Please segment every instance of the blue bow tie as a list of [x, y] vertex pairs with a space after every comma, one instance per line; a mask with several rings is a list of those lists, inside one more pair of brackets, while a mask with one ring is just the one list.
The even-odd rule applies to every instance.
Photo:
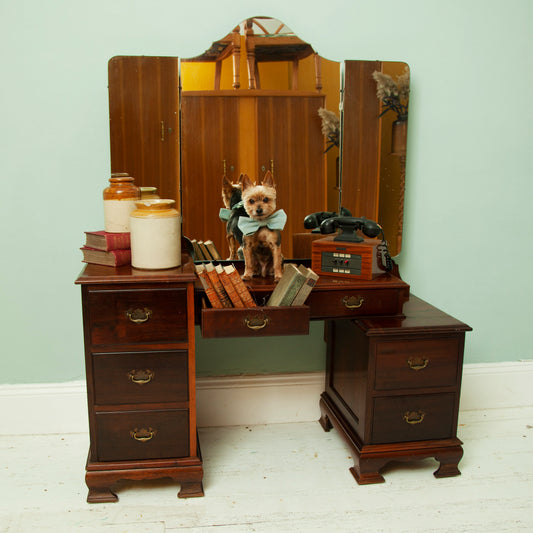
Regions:
[[219, 214], [219, 218], [223, 221], [228, 221], [233, 211], [235, 210], [235, 211], [243, 207], [243, 203], [242, 200], [236, 204], [230, 209], [224, 208], [220, 208]]
[[272, 230], [283, 230], [287, 220], [287, 216], [284, 210], [280, 209], [268, 217], [260, 221], [258, 221], [248, 217], [240, 216], [238, 222], [238, 228], [242, 231], [244, 235], [251, 235], [257, 232], [262, 227], [267, 227]]

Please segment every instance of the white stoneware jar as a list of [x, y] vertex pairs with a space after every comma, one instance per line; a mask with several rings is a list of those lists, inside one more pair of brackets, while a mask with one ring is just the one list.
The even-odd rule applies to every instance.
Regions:
[[140, 269], [164, 269], [178, 267], [181, 263], [181, 217], [178, 211], [172, 207], [176, 201], [169, 199], [150, 199], [135, 202], [136, 208], [130, 215], [131, 257], [132, 267]]
[[104, 210], [104, 228], [106, 232], [115, 233], [125, 233], [129, 232], [129, 217], [132, 211], [135, 210], [135, 202], [141, 198], [140, 189], [134, 185], [134, 178], [125, 173], [114, 173], [109, 180], [110, 184], [103, 192]]

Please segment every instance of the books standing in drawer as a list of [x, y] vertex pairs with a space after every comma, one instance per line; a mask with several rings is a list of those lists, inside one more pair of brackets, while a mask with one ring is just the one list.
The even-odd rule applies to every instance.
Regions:
[[240, 276], [234, 265], [228, 265], [224, 267], [220, 265], [214, 266], [213, 263], [196, 264], [196, 270], [203, 286], [207, 297], [213, 308], [234, 308], [256, 307], [256, 304], [253, 299], [250, 292]]
[[256, 304], [252, 297], [250, 292], [245, 284], [241, 278], [237, 270], [234, 265], [229, 265], [224, 267], [224, 270], [228, 276], [229, 279], [235, 288], [241, 299], [245, 307], [256, 307]]
[[205, 265], [201, 264], [197, 264], [195, 268], [198, 276], [201, 282], [204, 289], [206, 295], [213, 308], [219, 308], [219, 309], [224, 307], [220, 299], [215, 290], [212, 282], [206, 271]]
[[243, 302], [240, 296], [228, 275], [226, 271], [221, 265], [216, 265], [215, 270], [222, 284], [222, 285], [234, 307], [239, 308], [245, 307]]
[[302, 265], [298, 267], [292, 263], [287, 263], [284, 267], [283, 275], [267, 302], [267, 306], [284, 306], [303, 305], [309, 294], [316, 283], [318, 276], [310, 269]]
[[222, 281], [219, 277], [217, 271], [216, 273], [215, 266], [211, 263], [206, 263], [205, 267], [207, 274], [211, 281], [215, 291], [222, 304], [223, 308], [229, 308], [233, 306], [229, 297], [222, 283]]
[[302, 274], [304, 274], [306, 278], [291, 305], [295, 306], [299, 306], [304, 304], [307, 298], [317, 282], [319, 277], [314, 271], [304, 265], [300, 265], [298, 268]]

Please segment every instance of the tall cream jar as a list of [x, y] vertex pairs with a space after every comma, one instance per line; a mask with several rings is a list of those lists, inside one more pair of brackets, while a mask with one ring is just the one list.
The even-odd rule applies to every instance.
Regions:
[[181, 217], [177, 210], [173, 208], [175, 201], [170, 199], [149, 199], [135, 202], [136, 208], [130, 215], [131, 261], [133, 267], [141, 269], [164, 269], [178, 267], [181, 263]]
[[134, 185], [134, 178], [125, 173], [114, 173], [109, 180], [109, 186], [103, 191], [104, 211], [104, 228], [106, 232], [115, 233], [126, 233], [130, 231], [129, 226], [129, 217], [132, 211], [136, 209], [135, 202], [140, 199], [140, 189]]

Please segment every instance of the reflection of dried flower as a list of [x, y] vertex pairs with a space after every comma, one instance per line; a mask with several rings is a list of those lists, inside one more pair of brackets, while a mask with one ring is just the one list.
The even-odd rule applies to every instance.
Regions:
[[394, 80], [391, 76], [378, 71], [373, 72], [373, 77], [377, 85], [377, 97], [383, 104], [385, 110], [378, 116], [382, 116], [389, 110], [396, 112], [399, 117], [406, 117], [408, 114], [408, 105], [410, 86], [409, 72], [406, 67], [404, 74], [400, 75]]
[[334, 146], [339, 146], [340, 120], [335, 113], [324, 108], [318, 109], [318, 113], [322, 121], [322, 133], [327, 139], [328, 149], [327, 147], [326, 152]]

